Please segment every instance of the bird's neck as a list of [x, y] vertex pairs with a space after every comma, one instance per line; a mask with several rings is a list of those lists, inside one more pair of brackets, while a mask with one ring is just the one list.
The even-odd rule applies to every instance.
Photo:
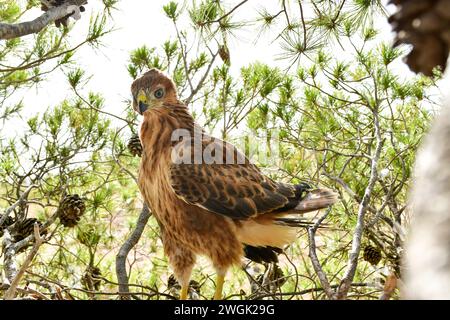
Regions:
[[174, 129], [186, 129], [193, 132], [196, 125], [194, 119], [190, 113], [187, 106], [183, 103], [179, 101], [175, 103], [165, 104], [164, 106], [168, 109], [171, 117], [175, 120], [175, 124]]
[[169, 154], [171, 149], [178, 141], [173, 141], [175, 137], [188, 135], [193, 136], [196, 129], [203, 133], [203, 131], [195, 122], [186, 105], [180, 102], [176, 103], [165, 103], [161, 106], [155, 107], [144, 113], [144, 117], [140, 131], [140, 136], [146, 158], [150, 161], [155, 158], [159, 158], [164, 155]]

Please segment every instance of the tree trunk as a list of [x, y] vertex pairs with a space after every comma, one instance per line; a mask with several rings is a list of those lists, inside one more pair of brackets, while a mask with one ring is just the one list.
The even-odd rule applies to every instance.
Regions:
[[447, 102], [438, 116], [418, 155], [416, 166], [416, 179], [411, 196], [414, 218], [406, 247], [405, 272], [405, 286], [402, 291], [405, 299], [450, 299], [450, 97], [448, 97]]

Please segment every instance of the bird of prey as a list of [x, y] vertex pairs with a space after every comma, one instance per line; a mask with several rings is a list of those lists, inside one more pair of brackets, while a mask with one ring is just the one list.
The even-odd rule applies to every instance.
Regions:
[[[336, 202], [337, 194], [329, 189], [312, 189], [306, 183], [290, 184], [275, 181], [265, 175], [230, 143], [209, 136], [196, 124], [186, 105], [179, 100], [174, 82], [158, 69], [151, 69], [133, 82], [131, 86], [134, 110], [143, 116], [139, 134], [143, 149], [139, 172], [138, 184], [143, 197], [159, 224], [165, 253], [181, 287], [180, 299], [186, 299], [192, 270], [198, 254], [210, 259], [217, 274], [216, 287], [214, 299], [221, 299], [225, 275], [230, 266], [238, 264], [244, 256], [256, 262], [275, 262], [285, 246], [295, 240], [296, 228], [305, 225], [305, 220], [298, 218], [298, 214], [325, 208]], [[213, 161], [205, 156], [212, 153]]]

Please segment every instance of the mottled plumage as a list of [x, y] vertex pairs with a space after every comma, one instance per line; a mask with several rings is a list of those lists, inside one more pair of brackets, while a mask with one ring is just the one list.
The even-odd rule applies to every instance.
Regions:
[[[295, 240], [295, 226], [302, 226], [306, 222], [297, 216], [288, 216], [328, 207], [336, 201], [336, 193], [326, 189], [318, 189], [310, 192], [307, 184], [293, 185], [274, 181], [265, 175], [231, 144], [209, 136], [195, 123], [186, 106], [179, 101], [174, 83], [159, 70], [153, 69], [134, 81], [131, 87], [134, 109], [143, 116], [140, 133], [143, 150], [139, 174], [139, 187], [144, 198], [160, 225], [164, 248], [175, 275], [185, 291], [181, 296], [185, 296], [196, 255], [204, 255], [211, 260], [218, 274], [218, 280], [215, 298], [220, 298], [223, 278], [227, 269], [234, 264], [238, 264], [244, 255], [255, 261], [276, 261], [276, 257], [283, 247]], [[214, 163], [203, 156], [205, 150], [213, 150]], [[184, 131], [183, 139], [174, 139], [174, 132]]]

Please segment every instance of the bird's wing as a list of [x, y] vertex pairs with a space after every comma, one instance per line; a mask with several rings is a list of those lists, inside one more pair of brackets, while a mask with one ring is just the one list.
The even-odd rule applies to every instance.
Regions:
[[[261, 173], [257, 167], [251, 163], [232, 145], [217, 139], [212, 142], [207, 139], [203, 139], [201, 150], [210, 152], [213, 148], [217, 148], [213, 154], [217, 156], [216, 160], [223, 158], [223, 164], [216, 161], [203, 157], [203, 163], [172, 163], [170, 169], [170, 179], [173, 190], [179, 197], [188, 203], [199, 206], [209, 211], [236, 219], [245, 219], [283, 207], [289, 202], [289, 198], [294, 196], [295, 192], [294, 188], [290, 185], [275, 182]], [[191, 143], [178, 143], [177, 154], [189, 154], [187, 148], [192, 147]], [[241, 160], [238, 164], [224, 161], [231, 155]], [[222, 154], [220, 154], [220, 144], [223, 144]]]

